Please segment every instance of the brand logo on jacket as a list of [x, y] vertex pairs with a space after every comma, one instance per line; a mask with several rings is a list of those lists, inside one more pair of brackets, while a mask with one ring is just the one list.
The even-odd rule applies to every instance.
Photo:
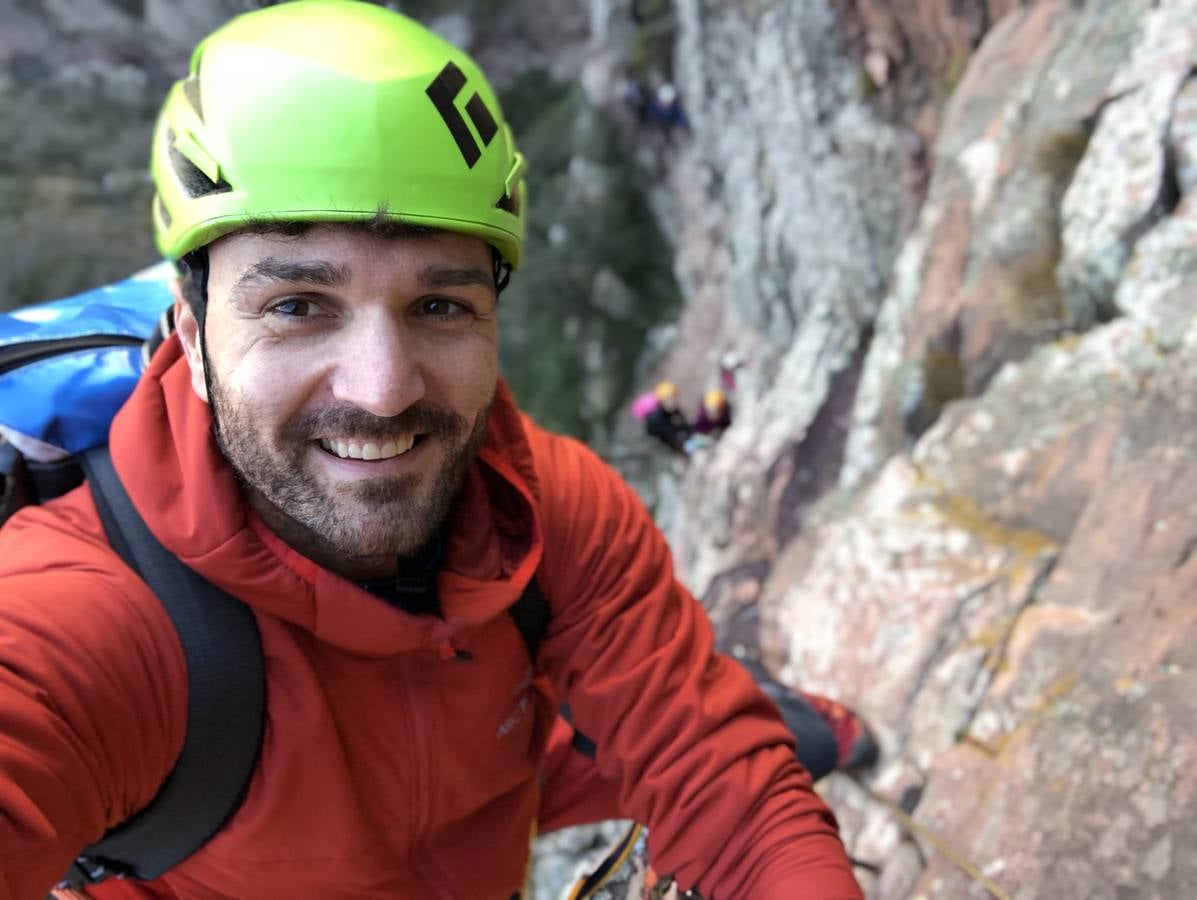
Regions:
[[533, 700], [532, 695], [533, 670], [529, 667], [520, 681], [513, 690], [512, 694], [516, 699], [513, 711], [506, 717], [497, 730], [496, 739], [502, 740], [518, 728], [526, 718], [532, 707]]

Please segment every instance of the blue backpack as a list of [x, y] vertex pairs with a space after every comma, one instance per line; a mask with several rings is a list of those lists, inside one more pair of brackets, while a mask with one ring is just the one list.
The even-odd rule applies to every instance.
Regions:
[[[149, 806], [84, 849], [60, 884], [78, 889], [113, 876], [152, 880], [184, 860], [215, 834], [240, 805], [253, 773], [260, 747], [265, 706], [265, 682], [259, 634], [251, 610], [186, 566], [156, 540], [133, 506], [110, 461], [107, 446], [110, 421], [132, 391], [155, 349], [172, 331], [172, 268], [165, 262], [112, 285], [0, 315], [0, 526], [22, 506], [43, 503], [87, 481], [111, 546], [132, 570], [139, 574], [159, 598], [178, 632], [188, 671], [187, 733], [180, 759]], [[548, 621], [548, 604], [535, 579], [508, 611], [534, 661]]]
[[170, 330], [169, 311], [173, 302], [170, 287], [172, 268], [165, 262], [115, 284], [101, 287], [69, 298], [30, 306], [0, 315], [0, 434], [33, 462], [53, 462], [107, 443], [108, 425], [133, 388], [152, 351]]

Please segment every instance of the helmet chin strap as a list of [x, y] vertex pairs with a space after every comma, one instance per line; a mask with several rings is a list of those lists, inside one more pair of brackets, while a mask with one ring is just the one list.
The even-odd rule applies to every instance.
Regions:
[[496, 293], [499, 294], [509, 285], [512, 268], [511, 264], [506, 260], [498, 250], [492, 246], [492, 256], [494, 264], [494, 273]]
[[209, 270], [206, 246], [192, 251], [180, 258], [176, 265], [180, 275], [186, 286], [184, 295], [198, 324], [201, 342], [205, 326]]

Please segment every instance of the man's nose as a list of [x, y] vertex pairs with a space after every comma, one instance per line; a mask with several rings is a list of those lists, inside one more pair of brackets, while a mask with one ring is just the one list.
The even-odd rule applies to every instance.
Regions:
[[426, 389], [423, 372], [422, 348], [401, 317], [384, 309], [355, 317], [356, 321], [342, 333], [335, 370], [332, 379], [332, 390], [336, 398], [380, 417], [396, 416], [425, 396]]

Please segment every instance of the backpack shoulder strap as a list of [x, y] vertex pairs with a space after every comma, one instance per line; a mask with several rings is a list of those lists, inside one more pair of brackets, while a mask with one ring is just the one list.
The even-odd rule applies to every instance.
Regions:
[[512, 619], [524, 642], [530, 659], [535, 666], [540, 645], [549, 623], [550, 615], [549, 605], [535, 575], [514, 604], [508, 608], [508, 614]]
[[[508, 613], [514, 622], [525, 644], [534, 669], [537, 662], [537, 654], [550, 620], [550, 610], [548, 602], [537, 579], [533, 577], [517, 601], [508, 608]], [[573, 747], [585, 756], [593, 759], [597, 751], [596, 743], [574, 727], [572, 742]], [[572, 727], [573, 721], [568, 706], [562, 706], [561, 713]]]
[[24, 470], [24, 459], [14, 446], [0, 439], [0, 525], [4, 524], [16, 511], [29, 503], [29, 488]]
[[113, 547], [158, 596], [177, 630], [187, 665], [189, 693], [186, 736], [180, 757], [152, 803], [129, 820], [115, 827], [82, 853], [66, 880], [78, 887], [116, 874], [146, 880], [156, 878], [196, 851], [226, 822], [242, 801], [258, 759], [264, 718], [265, 684], [260, 638], [251, 609], [188, 568], [158, 542], [133, 506], [112, 465], [107, 446], [88, 451], [82, 460], [103, 525]]

